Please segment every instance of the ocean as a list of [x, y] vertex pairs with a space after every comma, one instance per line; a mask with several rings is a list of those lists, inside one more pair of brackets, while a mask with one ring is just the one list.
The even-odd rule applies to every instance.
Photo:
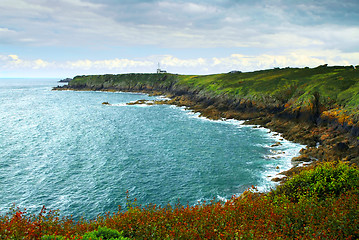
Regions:
[[[108, 212], [116, 212], [120, 204], [124, 209], [126, 205], [126, 190], [131, 200], [137, 198], [137, 204], [144, 206], [148, 204], [165, 205], [185, 204], [193, 205], [214, 199], [223, 201], [241, 193], [253, 185], [262, 191], [268, 191], [277, 184], [270, 180], [278, 173], [291, 167], [290, 159], [298, 154], [303, 145], [284, 140], [280, 135], [263, 128], [243, 125], [243, 121], [214, 121], [199, 117], [199, 113], [194, 113], [182, 107], [166, 105], [126, 105], [126, 103], [142, 99], [153, 100], [161, 98], [137, 93], [103, 92], [51, 91], [52, 87], [57, 86], [57, 79], [0, 79], [0, 190], [0, 213], [4, 215], [13, 204], [32, 213], [38, 213], [43, 206], [51, 210], [59, 209], [61, 215], [90, 219]], [[101, 105], [107, 101], [112, 105]], [[281, 145], [272, 147], [279, 141]]]

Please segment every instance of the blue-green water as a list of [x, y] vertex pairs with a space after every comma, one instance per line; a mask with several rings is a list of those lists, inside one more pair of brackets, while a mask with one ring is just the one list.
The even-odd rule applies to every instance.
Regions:
[[[269, 177], [290, 167], [290, 158], [298, 153], [302, 146], [284, 140], [265, 129], [256, 129], [243, 125], [238, 121], [210, 121], [182, 108], [167, 105], [145, 106], [129, 106], [124, 103], [141, 99], [157, 99], [143, 94], [94, 92], [51, 91], [51, 87], [56, 86], [56, 80], [16, 79], [0, 79], [0, 212], [4, 214], [13, 203], [35, 214], [43, 205], [51, 209], [60, 209], [62, 215], [82, 216], [92, 218], [99, 214], [117, 211], [119, 205], [125, 206], [127, 189], [131, 198], [137, 198], [139, 204], [154, 204], [161, 205], [181, 203], [193, 205], [201, 201], [215, 199], [227, 199], [235, 194], [239, 194], [252, 185], [256, 185], [261, 189], [268, 189], [274, 186]], [[269, 147], [280, 140], [283, 145], [276, 147]], [[101, 105], [104, 101], [112, 102], [112, 106]]]

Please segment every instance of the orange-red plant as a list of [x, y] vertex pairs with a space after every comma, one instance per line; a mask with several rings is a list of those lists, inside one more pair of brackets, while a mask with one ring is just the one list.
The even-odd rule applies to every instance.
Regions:
[[359, 221], [358, 194], [348, 192], [338, 197], [328, 197], [325, 202], [312, 198], [303, 199], [299, 202], [284, 201], [274, 201], [266, 196], [252, 198], [256, 195], [249, 194], [247, 198], [241, 199], [234, 197], [225, 203], [219, 202], [205, 203], [201, 205], [191, 206], [162, 207], [150, 206], [143, 208], [137, 206], [131, 207], [127, 210], [99, 217], [94, 220], [85, 220], [75, 221], [70, 218], [59, 218], [57, 212], [47, 211], [44, 207], [38, 215], [27, 215], [25, 211], [18, 209], [0, 218], [0, 239], [39, 239], [44, 235], [61, 235], [71, 239], [81, 239], [82, 234], [96, 229], [100, 226], [105, 226], [112, 229], [123, 231], [124, 235], [136, 239], [255, 239], [259, 238], [274, 239], [357, 239], [359, 235]]

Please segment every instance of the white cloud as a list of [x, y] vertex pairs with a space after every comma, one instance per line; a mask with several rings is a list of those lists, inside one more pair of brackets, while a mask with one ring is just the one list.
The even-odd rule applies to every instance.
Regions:
[[12, 54], [8, 55], [0, 55], [0, 64], [2, 64], [2, 66], [0, 69], [7, 70], [21, 71], [25, 71], [31, 69], [44, 69], [51, 66], [54, 66], [54, 64], [43, 60], [42, 59], [30, 60], [24, 60], [19, 57], [19, 56]]
[[10, 33], [15, 31], [10, 30], [7, 28], [0, 28], [0, 34], [3, 33]]
[[180, 59], [176, 57], [168, 55], [164, 56], [162, 56], [160, 61], [161, 65], [172, 67], [185, 67], [183, 68], [190, 67], [205, 66], [207, 62], [204, 58], [190, 59]]
[[115, 58], [117, 59], [105, 60], [95, 60], [97, 61], [85, 60], [71, 61], [65, 62], [67, 63], [62, 66], [65, 68], [84, 70], [96, 69], [99, 70], [114, 70], [112, 69], [121, 70], [128, 68], [139, 68], [153, 65], [153, 62], [147, 61], [138, 61], [127, 59], [121, 59]]
[[315, 67], [323, 64], [347, 66], [350, 65], [358, 65], [359, 61], [359, 52], [353, 53], [343, 53], [337, 50], [327, 51], [318, 51], [298, 50], [286, 54], [280, 55], [263, 54], [255, 55], [233, 54], [229, 56], [220, 58], [219, 57], [190, 59], [181, 59], [171, 56], [161, 56], [160, 59], [161, 66], [163, 66], [169, 70], [173, 69], [175, 72], [178, 69], [182, 69], [182, 73], [191, 74], [207, 74], [225, 72], [233, 70], [247, 71], [251, 71], [265, 69], [269, 69], [277, 67]]
[[45, 68], [50, 65], [50, 63], [45, 61], [41, 59], [38, 59], [34, 61], [34, 65], [33, 68], [36, 69]]
[[[59, 47], [58, 46], [80, 47], [97, 45], [126, 46], [154, 46], [162, 48], [235, 48], [244, 47], [262, 49], [262, 53], [272, 50], [278, 52], [284, 52], [298, 48], [345, 49], [349, 47], [358, 48], [356, 42], [359, 37], [359, 27], [341, 25], [334, 22], [326, 22], [324, 18], [320, 24], [301, 24], [302, 16], [294, 11], [299, 10], [304, 11], [300, 8], [296, 9], [294, 4], [285, 3], [281, 1], [256, 1], [252, 4], [241, 3], [234, 1], [228, 1], [228, 5], [215, 1], [163, 1], [155, 2], [136, 1], [129, 3], [107, 3], [101, 0], [101, 4], [84, 0], [61, 0], [54, 2], [50, 2], [43, 0], [3, 0], [0, 4], [0, 21], [3, 25], [0, 29], [1, 42], [9, 45], [16, 44]], [[317, 11], [319, 4], [307, 3], [306, 7], [310, 13]], [[320, 12], [326, 11], [326, 6], [320, 6]]]
[[169, 11], [173, 12], [175, 9], [177, 13], [182, 12], [187, 12], [193, 14], [211, 14], [219, 10], [215, 7], [210, 5], [205, 5], [192, 2], [181, 2], [165, 1], [162, 1], [158, 2], [158, 7], [163, 9], [165, 11]]
[[14, 76], [19, 73], [26, 74], [38, 73], [39, 71], [48, 73], [52, 76], [57, 76], [61, 73], [72, 75], [118, 73], [139, 72], [155, 72], [157, 67], [157, 62], [159, 62], [162, 68], [172, 73], [187, 74], [211, 74], [215, 73], [228, 72], [232, 70], [250, 71], [280, 67], [315, 67], [323, 64], [347, 66], [359, 64], [359, 52], [349, 53], [344, 53], [338, 50], [311, 51], [304, 49], [300, 49], [286, 54], [261, 54], [257, 55], [239, 54], [232, 54], [226, 57], [198, 58], [180, 58], [170, 55], [164, 55], [150, 56], [135, 60], [133, 59], [119, 58], [100, 60], [91, 60], [87, 59], [74, 61], [56, 62], [51, 62], [41, 59], [23, 59], [16, 55], [0, 55], [0, 72], [10, 72]]
[[101, 4], [96, 3], [92, 3], [80, 0], [61, 0], [64, 2], [70, 5], [81, 7], [85, 7], [89, 8], [96, 9], [103, 7], [103, 5]]
[[277, 67], [314, 67], [325, 64], [346, 66], [359, 64], [359, 52], [353, 53], [344, 53], [337, 50], [325, 51], [296, 50], [285, 54], [262, 54], [256, 55], [234, 54], [224, 57], [201, 58], [185, 59], [181, 59], [170, 55], [166, 55], [146, 58], [155, 63], [155, 59], [160, 63], [162, 68], [174, 73], [191, 74], [208, 74], [226, 72], [233, 70], [248, 71], [252, 71], [264, 69], [269, 69]]

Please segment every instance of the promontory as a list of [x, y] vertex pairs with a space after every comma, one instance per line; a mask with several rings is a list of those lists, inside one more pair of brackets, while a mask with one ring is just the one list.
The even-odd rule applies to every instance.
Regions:
[[[283, 134], [286, 139], [305, 144], [306, 148], [301, 150], [301, 156], [293, 159], [293, 163], [306, 162], [343, 161], [352, 164], [358, 165], [359, 161], [359, 66], [332, 66], [323, 65], [313, 68], [279, 68], [250, 72], [233, 71], [229, 73], [208, 75], [183, 75], [164, 73], [101, 75], [76, 76], [67, 85], [54, 88], [54, 90], [77, 90], [124, 91], [166, 95], [171, 98], [165, 103], [186, 106], [210, 119], [230, 119], [247, 120], [245, 124], [253, 124], [260, 125]], [[293, 168], [284, 174], [289, 176], [301, 169]]]

